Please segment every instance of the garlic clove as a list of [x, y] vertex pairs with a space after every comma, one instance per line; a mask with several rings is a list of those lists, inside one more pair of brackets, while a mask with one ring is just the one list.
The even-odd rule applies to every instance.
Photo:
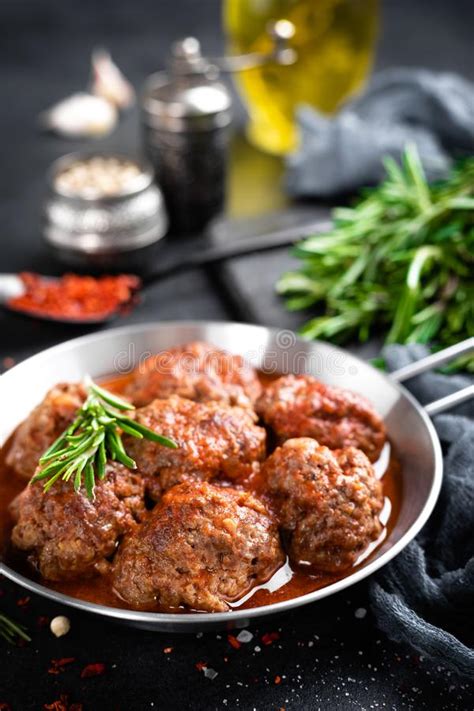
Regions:
[[111, 103], [119, 109], [125, 109], [129, 107], [134, 103], [135, 97], [135, 93], [133, 87], [113, 61], [109, 52], [103, 49], [96, 49], [92, 55], [92, 64], [93, 80], [91, 90], [94, 95], [102, 97]]
[[86, 137], [103, 136], [111, 132], [116, 125], [118, 117], [116, 107], [103, 98], [85, 93], [77, 93], [61, 101], [45, 112], [40, 115], [40, 122], [46, 128], [54, 131], [59, 134], [70, 137]]

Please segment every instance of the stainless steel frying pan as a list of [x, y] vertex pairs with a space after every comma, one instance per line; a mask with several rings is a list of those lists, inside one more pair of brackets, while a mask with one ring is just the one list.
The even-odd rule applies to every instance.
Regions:
[[399, 384], [406, 379], [474, 349], [473, 338], [394, 373], [389, 377], [345, 351], [323, 342], [307, 342], [300, 340], [291, 332], [241, 324], [202, 322], [175, 322], [124, 327], [72, 340], [37, 354], [0, 377], [0, 401], [3, 405], [0, 426], [0, 446], [40, 400], [47, 390], [58, 381], [78, 381], [87, 373], [96, 378], [117, 372], [127, 372], [148, 355], [195, 339], [208, 341], [231, 352], [242, 355], [258, 368], [278, 373], [312, 374], [326, 383], [352, 389], [368, 397], [385, 420], [390, 440], [402, 463], [403, 499], [400, 514], [393, 531], [364, 566], [336, 583], [298, 598], [252, 609], [218, 613], [170, 614], [130, 611], [90, 603], [57, 593], [27, 578], [0, 561], [0, 573], [31, 591], [61, 603], [92, 613], [113, 618], [138, 627], [156, 630], [181, 631], [243, 627], [264, 616], [284, 612], [335, 593], [370, 575], [398, 554], [417, 534], [430, 516], [438, 496], [442, 479], [442, 460], [440, 444], [429, 417], [474, 396], [474, 385], [424, 408]]

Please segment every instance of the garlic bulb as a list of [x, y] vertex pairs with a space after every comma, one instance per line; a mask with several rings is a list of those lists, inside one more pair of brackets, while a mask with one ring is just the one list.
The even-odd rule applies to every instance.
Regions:
[[40, 116], [40, 120], [43, 126], [54, 131], [59, 134], [70, 137], [98, 137], [110, 133], [117, 123], [117, 110], [113, 104], [101, 97], [85, 93], [76, 93], [58, 103]]
[[112, 60], [111, 56], [105, 49], [96, 49], [92, 55], [92, 64], [93, 80], [91, 90], [94, 95], [102, 97], [111, 103], [119, 109], [123, 109], [127, 108], [133, 104], [135, 99], [134, 89], [117, 66]]

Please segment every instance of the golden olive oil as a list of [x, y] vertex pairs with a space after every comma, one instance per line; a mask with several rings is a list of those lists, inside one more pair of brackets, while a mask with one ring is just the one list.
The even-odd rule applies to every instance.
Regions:
[[240, 72], [236, 79], [249, 113], [248, 136], [255, 145], [272, 153], [281, 154], [293, 150], [297, 144], [297, 131], [295, 123], [295, 108], [302, 104], [308, 104], [327, 114], [335, 111], [347, 97], [359, 89], [370, 69], [378, 23], [378, 0], [226, 0], [224, 7], [224, 21], [232, 53], [267, 52], [271, 49], [271, 41], [267, 32], [268, 22], [280, 19], [289, 19], [295, 25], [295, 34], [289, 45], [297, 52], [297, 61], [288, 67], [272, 64]]

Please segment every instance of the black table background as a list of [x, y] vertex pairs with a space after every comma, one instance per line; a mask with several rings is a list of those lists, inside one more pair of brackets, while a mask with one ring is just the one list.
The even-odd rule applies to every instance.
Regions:
[[[353, 614], [357, 608], [369, 609], [366, 583], [286, 617], [268, 621], [252, 630], [255, 639], [235, 651], [229, 644], [225, 633], [183, 636], [138, 631], [90, 617], [33, 596], [26, 605], [17, 605], [26, 593], [7, 581], [0, 581], [2, 607], [26, 622], [34, 641], [25, 647], [10, 647], [0, 642], [0, 705], [7, 702], [14, 710], [38, 709], [66, 694], [69, 703], [82, 702], [85, 709], [320, 709], [467, 709], [474, 708], [473, 688], [464, 681], [390, 641], [378, 632], [369, 611], [361, 620]], [[171, 39], [188, 34], [199, 35], [207, 52], [217, 52], [222, 46], [219, 0], [89, 0], [64, 3], [59, 0], [3, 0], [0, 5], [1, 33], [2, 113], [1, 229], [0, 273], [29, 268], [54, 274], [58, 269], [41, 244], [38, 219], [45, 171], [54, 158], [86, 144], [38, 134], [36, 122], [39, 111], [87, 83], [89, 51], [96, 45], [106, 45], [132, 81], [139, 85], [147, 74], [161, 66]], [[384, 4], [384, 26], [376, 66], [423, 65], [473, 76], [472, 35], [474, 4], [469, 0], [387, 0]], [[144, 304], [128, 318], [128, 322], [181, 318], [230, 319], [240, 315], [235, 295], [223, 293], [217, 269], [179, 275], [151, 289]], [[257, 316], [276, 325], [293, 326], [300, 317], [286, 315], [270, 291], [275, 277], [287, 263], [283, 253], [237, 260], [226, 267], [236, 288], [246, 286], [246, 298], [266, 304]], [[240, 216], [246, 205], [265, 204], [266, 210], [286, 204], [275, 180], [281, 170], [277, 162], [239, 144], [246, 163], [234, 181], [229, 214]], [[12, 357], [16, 360], [85, 331], [37, 323], [0, 313], [0, 358]], [[113, 135], [96, 145], [133, 151], [138, 148], [137, 117], [132, 112]], [[46, 627], [38, 626], [37, 617], [66, 613], [73, 623], [70, 634], [57, 641]], [[105, 675], [81, 680], [80, 671], [89, 662], [105, 662]], [[76, 658], [60, 675], [47, 674], [51, 658]], [[213, 682], [194, 666], [202, 660], [218, 672]], [[266, 647], [260, 635], [279, 629], [280, 638]], [[258, 172], [260, 183], [251, 177]]]

